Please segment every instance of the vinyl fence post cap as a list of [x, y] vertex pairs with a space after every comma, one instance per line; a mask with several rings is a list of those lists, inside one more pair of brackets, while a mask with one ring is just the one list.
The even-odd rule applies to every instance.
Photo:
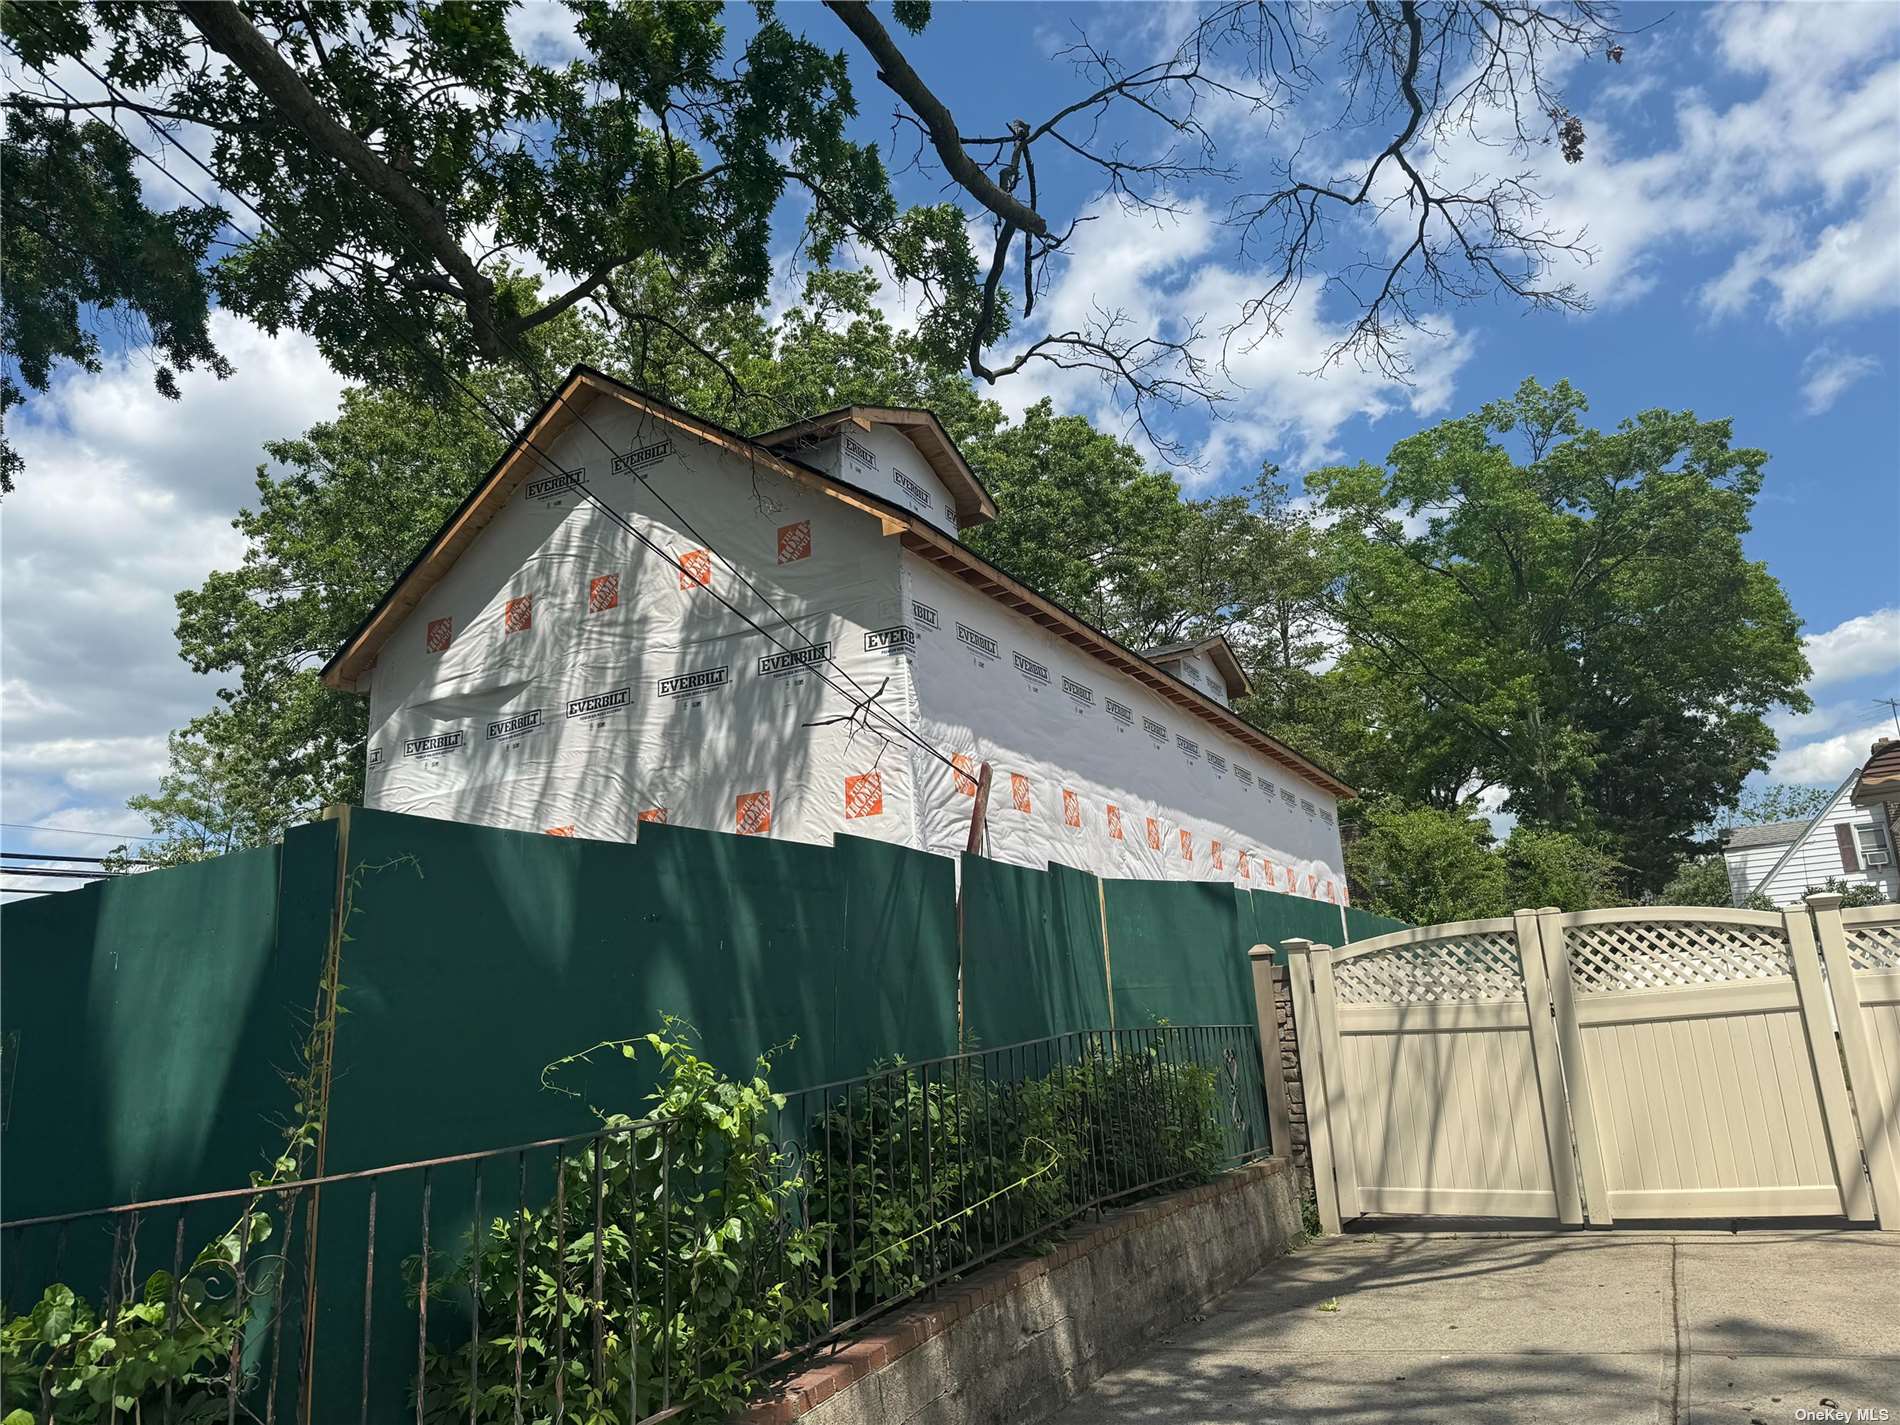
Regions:
[[1805, 896], [1805, 904], [1811, 909], [1823, 911], [1839, 909], [1845, 898], [1841, 893], [1824, 892]]
[[1276, 954], [1273, 946], [1266, 944], [1256, 944], [1249, 949], [1248, 955], [1251, 960], [1270, 960]]
[[1314, 942], [1303, 938], [1290, 938], [1281, 942], [1281, 946], [1289, 956], [1297, 954], [1306, 954], [1314, 948]]

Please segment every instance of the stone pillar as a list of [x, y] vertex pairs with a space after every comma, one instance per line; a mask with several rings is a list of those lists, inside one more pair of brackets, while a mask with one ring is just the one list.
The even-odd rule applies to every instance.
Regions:
[[1279, 1064], [1291, 1126], [1289, 1154], [1297, 1170], [1304, 1189], [1310, 1192], [1312, 1185], [1311, 1153], [1291, 991], [1286, 966], [1276, 965], [1271, 967], [1271, 974]]

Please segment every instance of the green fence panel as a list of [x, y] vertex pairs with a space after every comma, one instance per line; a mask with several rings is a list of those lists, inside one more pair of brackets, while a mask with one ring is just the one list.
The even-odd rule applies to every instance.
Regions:
[[[0, 1061], [4, 1067], [4, 1198], [9, 1219], [227, 1188], [274, 1158], [294, 1097], [285, 1076], [297, 1069], [316, 1002], [336, 863], [334, 825], [298, 827], [282, 845], [88, 885], [80, 890], [15, 902], [0, 910]], [[297, 888], [293, 914], [279, 917], [280, 882]]]
[[1348, 943], [1360, 941], [1401, 930], [1412, 928], [1408, 922], [1355, 907], [1347, 907], [1345, 913]]
[[1110, 879], [1104, 881], [1116, 1027], [1138, 1029], [1164, 1020], [1176, 1024], [1251, 1024], [1255, 1018], [1246, 950], [1250, 944], [1243, 915], [1246, 895], [1223, 883], [1167, 882]]
[[[598, 1123], [588, 1105], [638, 1116], [656, 1067], [644, 1044], [631, 1062], [612, 1049], [553, 1076], [574, 1098], [542, 1086], [544, 1067], [601, 1043], [656, 1031], [667, 1013], [691, 1023], [703, 1054], [728, 1072], [747, 1073], [757, 1055], [787, 1043], [771, 1074], [787, 1090], [860, 1074], [879, 1059], [947, 1054], [955, 1047], [954, 867], [948, 860], [852, 837], [827, 847], [648, 824], [637, 846], [518, 833], [386, 813], [354, 811], [350, 860], [357, 869], [344, 959], [327, 1166], [334, 1172], [586, 1131]], [[378, 1202], [377, 1258], [391, 1265], [377, 1280], [373, 1318], [393, 1325], [374, 1342], [373, 1395], [396, 1402], [414, 1370], [413, 1314], [404, 1309], [399, 1264], [420, 1249], [418, 1184], [389, 1185]], [[367, 1194], [325, 1194], [320, 1288], [320, 1343], [347, 1341], [362, 1312]], [[474, 1181], [467, 1169], [437, 1175], [430, 1228], [436, 1242], [465, 1243]], [[553, 1157], [543, 1152], [528, 1162], [531, 1201], [552, 1189]], [[320, 1380], [356, 1378], [336, 1345], [319, 1345]], [[485, 1202], [511, 1205], [517, 1186], [510, 1163], [503, 1182], [484, 1182]], [[348, 1391], [318, 1405], [319, 1416], [357, 1403]], [[406, 1351], [393, 1330], [411, 1332]]]
[[1101, 909], [1095, 877], [1060, 865], [1041, 871], [967, 855], [962, 860], [963, 926], [963, 1004], [965, 1041], [973, 1047], [991, 1047], [1106, 1026], [1109, 1021], [1108, 992], [1101, 940]]
[[1275, 946], [1274, 963], [1285, 964], [1284, 940], [1291, 938], [1302, 938], [1329, 945], [1338, 945], [1344, 940], [1340, 907], [1333, 903], [1279, 893], [1255, 891], [1247, 893], [1253, 926], [1253, 942]]

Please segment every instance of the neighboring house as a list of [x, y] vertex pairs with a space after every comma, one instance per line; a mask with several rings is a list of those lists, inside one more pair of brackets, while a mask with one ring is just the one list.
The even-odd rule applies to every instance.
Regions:
[[957, 534], [996, 515], [994, 502], [934, 417], [921, 411], [850, 407], [748, 440], [585, 368], [577, 369], [323, 671], [326, 684], [369, 694], [368, 806], [525, 830], [632, 841], [643, 820], [820, 843], [846, 833], [948, 854], [965, 849], [978, 767], [993, 766], [986, 848], [996, 859], [1037, 866], [1053, 861], [1111, 876], [1218, 881], [1344, 901], [1337, 807], [1351, 788], [1230, 711], [1247, 686], [1231, 648], [1219, 637], [1139, 654], [983, 560]]
[[1726, 835], [1722, 849], [1730, 883], [1732, 903], [1739, 906], [1799, 839], [1809, 823], [1805, 818], [1735, 828]]
[[[1823, 810], [1809, 821], [1740, 828], [1729, 834], [1723, 848], [1730, 875], [1733, 902], [1738, 905], [1757, 891], [1778, 907], [1796, 903], [1810, 889], [1834, 879], [1847, 886], [1872, 886], [1888, 899], [1900, 898], [1900, 871], [1894, 863], [1892, 830], [1884, 808], [1857, 803], [1856, 790], [1863, 774], [1859, 768], [1840, 785]], [[1873, 764], [1886, 744], [1876, 744]]]

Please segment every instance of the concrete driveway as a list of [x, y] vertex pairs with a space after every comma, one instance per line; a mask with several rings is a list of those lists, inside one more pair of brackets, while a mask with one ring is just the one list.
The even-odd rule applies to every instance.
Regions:
[[1655, 1425], [1823, 1420], [1900, 1422], [1900, 1234], [1822, 1230], [1683, 1233], [1620, 1230], [1613, 1233], [1355, 1234], [1316, 1242], [1276, 1262], [1133, 1364], [1104, 1378], [1054, 1419], [1061, 1425], [1140, 1421], [1180, 1425], [1245, 1422], [1549, 1421]]

